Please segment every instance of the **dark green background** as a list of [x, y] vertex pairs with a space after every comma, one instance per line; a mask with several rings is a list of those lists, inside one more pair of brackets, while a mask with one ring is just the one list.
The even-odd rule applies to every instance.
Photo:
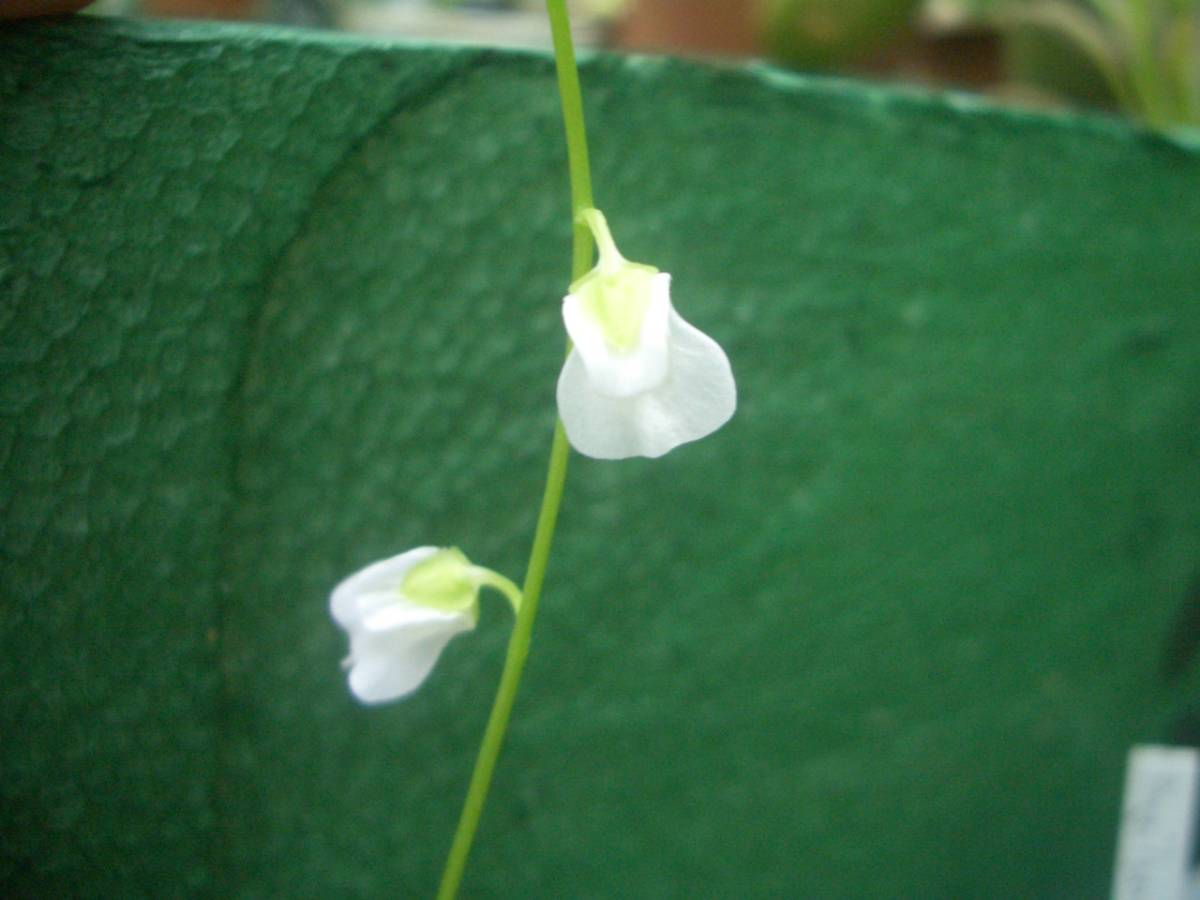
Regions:
[[[727, 347], [740, 383], [740, 412], [719, 434], [658, 461], [574, 461], [527, 680], [465, 887], [467, 897], [1100, 897], [1108, 890], [1125, 751], [1133, 741], [1200, 739], [1200, 242], [1200, 152], [1111, 122], [999, 111], [966, 97], [930, 97], [775, 72], [600, 57], [583, 66], [598, 198], [626, 255], [673, 272], [676, 308]], [[440, 869], [501, 662], [507, 624], [502, 601], [489, 601], [479, 633], [453, 642], [427, 686], [409, 702], [370, 711], [352, 703], [338, 665], [346, 645], [325, 611], [329, 587], [359, 565], [421, 543], [458, 543], [477, 561], [518, 576], [527, 553], [549, 440], [570, 246], [565, 162], [551, 62], [541, 56], [401, 45], [289, 32], [81, 20], [0, 30], [0, 679], [0, 891], [7, 896], [395, 897], [429, 895]]]

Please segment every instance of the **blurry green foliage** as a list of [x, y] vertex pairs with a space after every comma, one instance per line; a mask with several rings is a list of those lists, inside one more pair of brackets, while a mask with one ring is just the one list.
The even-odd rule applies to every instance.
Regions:
[[1117, 97], [1101, 69], [1090, 55], [1067, 37], [1050, 29], [1020, 24], [1012, 24], [1004, 28], [1002, 51], [1004, 69], [1008, 81], [1030, 89], [1052, 100], [1056, 98], [1078, 104], [1111, 109], [1118, 106]]
[[[1056, 95], [1087, 103], [1114, 102], [1124, 111], [1158, 128], [1200, 125], [1200, 0], [960, 0], [955, 4], [965, 17], [996, 27], [1003, 33], [1010, 79]], [[914, 0], [760, 0], [760, 15], [767, 48], [779, 60], [804, 68], [833, 68], [854, 62], [887, 45], [913, 20], [921, 3]]]
[[1011, 0], [994, 4], [998, 21], [1009, 30], [1034, 29], [1057, 37], [1083, 52], [1102, 77], [1122, 110], [1160, 128], [1200, 125], [1200, 0]]
[[910, 21], [920, 0], [762, 0], [759, 15], [767, 48], [775, 58], [806, 68], [830, 68], [859, 59], [885, 45]]

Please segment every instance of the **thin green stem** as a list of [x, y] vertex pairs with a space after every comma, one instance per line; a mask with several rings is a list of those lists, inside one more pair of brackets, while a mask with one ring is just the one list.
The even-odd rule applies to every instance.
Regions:
[[[560, 419], [555, 425], [544, 492], [516, 619], [507, 650], [505, 664], [473, 772], [464, 805], [437, 894], [438, 900], [454, 900], [458, 891], [504, 739], [528, 653], [562, 497], [570, 448]], [[581, 92], [564, 0], [547, 0], [567, 142], [572, 200], [573, 242], [572, 280], [580, 278], [591, 266], [593, 248], [588, 226], [576, 218], [580, 211], [593, 206]]]
[[503, 672], [478, 755], [459, 822], [443, 873], [437, 896], [439, 900], [453, 900], [457, 895], [505, 735], [527, 657], [565, 481], [569, 447], [560, 421], [555, 428], [546, 483], [520, 605], [509, 643]]
[[521, 589], [512, 581], [499, 573], [483, 567], [475, 566], [472, 570], [480, 585], [490, 587], [502, 593], [509, 601], [515, 615], [519, 613], [523, 595]]
[[591, 268], [593, 247], [587, 223], [579, 219], [579, 212], [594, 207], [582, 98], [565, 0], [547, 0], [566, 138], [572, 200], [573, 248], [572, 281], [580, 278]]

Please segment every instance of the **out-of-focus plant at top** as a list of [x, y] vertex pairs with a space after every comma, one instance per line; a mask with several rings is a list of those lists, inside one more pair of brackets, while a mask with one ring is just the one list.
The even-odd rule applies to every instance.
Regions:
[[776, 58], [803, 68], [833, 68], [858, 61], [892, 43], [917, 19], [919, 9], [952, 8], [958, 13], [950, 18], [966, 19], [1001, 32], [1011, 78], [1047, 93], [1095, 102], [1108, 97], [1124, 111], [1159, 129], [1200, 125], [1200, 0], [925, 0], [757, 0], [766, 45]]
[[[540, 13], [544, 7], [544, 0], [427, 0], [431, 5], [445, 7], [457, 7], [487, 9], [533, 10]], [[576, 13], [599, 18], [612, 18], [624, 11], [631, 0], [570, 0], [568, 6]]]
[[1121, 108], [1156, 127], [1200, 126], [1200, 0], [1010, 0], [991, 4], [991, 13], [1001, 25], [1033, 27], [1059, 35], [1084, 52], [1100, 72]]
[[833, 68], [861, 58], [888, 43], [913, 17], [922, 0], [760, 0], [759, 19], [765, 43], [772, 56], [803, 68]]

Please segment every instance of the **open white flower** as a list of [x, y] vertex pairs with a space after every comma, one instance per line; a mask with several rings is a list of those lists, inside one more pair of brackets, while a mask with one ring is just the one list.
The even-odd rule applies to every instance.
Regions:
[[349, 669], [349, 685], [353, 694], [364, 703], [380, 703], [405, 697], [425, 681], [446, 645], [456, 635], [474, 628], [478, 619], [478, 592], [485, 584], [502, 589], [516, 610], [521, 594], [514, 584], [496, 573], [474, 565], [457, 548], [420, 547], [370, 565], [342, 581], [332, 592], [330, 603], [331, 616], [350, 636], [350, 652], [343, 665]]
[[574, 345], [562, 369], [557, 386], [558, 410], [571, 445], [584, 455], [604, 459], [661, 456], [677, 446], [711, 434], [732, 417], [736, 407], [736, 389], [729, 361], [720, 345], [676, 314], [669, 297], [670, 275], [649, 266], [629, 262], [618, 252], [602, 213], [591, 208], [580, 214], [595, 236], [599, 258], [596, 268], [573, 284], [563, 302], [563, 321]]

